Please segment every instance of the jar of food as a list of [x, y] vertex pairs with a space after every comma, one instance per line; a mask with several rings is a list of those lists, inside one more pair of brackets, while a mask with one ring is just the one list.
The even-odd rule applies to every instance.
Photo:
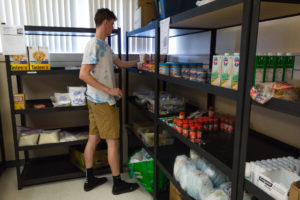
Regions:
[[202, 63], [201, 65], [197, 67], [197, 81], [201, 83], [206, 83], [207, 75], [207, 70], [203, 68]]
[[224, 132], [225, 131], [224, 127], [225, 123], [225, 119], [222, 117], [220, 120], [220, 131]]
[[190, 134], [189, 132], [190, 139], [193, 143], [195, 139], [196, 139], [197, 131], [197, 130], [195, 126], [192, 126], [190, 129]]
[[170, 74], [170, 64], [166, 63], [159, 63], [159, 74], [169, 76]]
[[170, 68], [170, 75], [173, 77], [181, 78], [181, 71], [182, 65], [179, 63], [173, 63]]
[[231, 120], [229, 120], [228, 123], [228, 133], [232, 134], [234, 129], [233, 121]]
[[182, 63], [182, 72], [181, 70], [182, 74], [182, 78], [186, 79], [184, 80], [189, 80], [190, 76], [190, 65], [187, 63]]
[[213, 106], [209, 106], [209, 109], [208, 114], [209, 118], [213, 118], [214, 116], [214, 107]]
[[188, 78], [192, 81], [197, 81], [197, 68], [198, 64], [196, 63], [190, 63], [190, 78]]
[[215, 117], [214, 122], [213, 131], [216, 132], [218, 131], [219, 127], [218, 119], [216, 118]]
[[213, 119], [209, 119], [208, 121], [209, 121], [208, 131], [211, 132], [213, 131], [214, 124]]
[[183, 119], [181, 120], [185, 119], [185, 112], [180, 112], [179, 115], [179, 119]]
[[184, 137], [188, 137], [189, 135], [189, 124], [183, 124], [183, 133], [182, 133]]
[[182, 120], [178, 120], [177, 126], [177, 130], [181, 135], [183, 131], [183, 121]]
[[197, 133], [197, 137], [196, 135], [197, 139], [201, 139], [202, 137], [202, 126], [200, 126], [202, 125], [198, 126]]

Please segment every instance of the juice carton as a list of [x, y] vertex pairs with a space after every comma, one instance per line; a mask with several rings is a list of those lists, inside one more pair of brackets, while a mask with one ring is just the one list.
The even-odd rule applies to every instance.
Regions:
[[275, 72], [275, 81], [278, 81], [279, 82], [283, 81], [283, 77], [285, 66], [285, 56], [282, 55], [282, 53], [277, 53], [277, 58], [276, 63], [277, 61]]
[[254, 72], [254, 77], [253, 84], [255, 85], [262, 82], [265, 82], [265, 69], [267, 64], [268, 58], [267, 56], [263, 55], [256, 55], [255, 61]]
[[285, 68], [283, 78], [284, 76], [284, 81], [289, 81], [293, 79], [294, 66], [295, 62], [295, 56], [292, 56], [291, 53], [287, 53], [285, 57]]
[[10, 61], [11, 71], [27, 71], [29, 70], [28, 59], [27, 55], [11, 55], [10, 57], [9, 55]]
[[222, 68], [223, 56], [221, 55], [216, 55], [214, 56], [213, 57], [212, 69], [211, 78], [211, 84], [216, 86], [220, 86], [220, 77]]
[[275, 56], [271, 53], [268, 53], [268, 57], [265, 73], [265, 82], [274, 82], [275, 78], [275, 73], [277, 61], [277, 56]]
[[17, 110], [24, 110], [25, 108], [25, 95], [23, 94], [16, 94], [12, 95], [14, 96], [14, 109]]
[[239, 89], [238, 88], [238, 79], [239, 75], [240, 59], [240, 54], [238, 53], [234, 53], [233, 60], [232, 74], [231, 79], [231, 88], [235, 90]]
[[232, 69], [233, 67], [233, 56], [231, 56], [227, 53], [225, 53], [222, 64], [221, 77], [221, 79], [220, 84], [221, 82], [221, 87], [227, 88], [231, 88]]
[[30, 64], [30, 70], [50, 70], [50, 68], [48, 56], [48, 47], [41, 47], [33, 46], [29, 46], [28, 48]]

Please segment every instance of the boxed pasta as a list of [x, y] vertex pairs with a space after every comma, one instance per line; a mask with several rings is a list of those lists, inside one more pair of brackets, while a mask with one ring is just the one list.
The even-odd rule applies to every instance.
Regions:
[[14, 94], [14, 109], [17, 110], [24, 110], [26, 106], [25, 105], [25, 95], [23, 94]]
[[29, 46], [28, 49], [30, 65], [30, 70], [50, 70], [50, 67], [48, 55], [48, 47], [47, 47]]
[[12, 55], [8, 58], [10, 58], [10, 61], [11, 71], [27, 71], [29, 70], [28, 59], [27, 55]]

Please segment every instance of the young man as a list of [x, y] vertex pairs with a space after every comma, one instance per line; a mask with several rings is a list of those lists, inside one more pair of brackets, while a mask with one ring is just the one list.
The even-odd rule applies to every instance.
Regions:
[[89, 119], [90, 123], [89, 128], [89, 138], [84, 152], [86, 168], [86, 174], [87, 178], [84, 184], [84, 190], [88, 191], [106, 182], [107, 178], [96, 178], [93, 174], [93, 156], [97, 145], [101, 139], [105, 139], [108, 147], [108, 160], [111, 170], [113, 178], [113, 184], [112, 193], [116, 195], [132, 191], [138, 188], [138, 184], [134, 183], [127, 183], [121, 179], [120, 174], [119, 151], [119, 130], [120, 126], [119, 117], [119, 110], [116, 106], [116, 100], [122, 98], [122, 91], [116, 87], [113, 63], [122, 68], [136, 67], [137, 61], [129, 61], [125, 62], [120, 60], [113, 52], [109, 45], [108, 46], [105, 42], [106, 37], [110, 35], [114, 28], [113, 26], [116, 19], [114, 13], [107, 9], [98, 9], [95, 15], [96, 31], [96, 35], [87, 43], [84, 54], [81, 68], [79, 78], [87, 84], [87, 97], [89, 112]]

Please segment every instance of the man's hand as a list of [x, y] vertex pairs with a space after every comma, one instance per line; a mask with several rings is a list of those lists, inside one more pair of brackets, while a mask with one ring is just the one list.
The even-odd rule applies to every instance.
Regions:
[[110, 95], [115, 96], [119, 98], [122, 98], [122, 90], [121, 90], [118, 88], [109, 88], [107, 93]]

